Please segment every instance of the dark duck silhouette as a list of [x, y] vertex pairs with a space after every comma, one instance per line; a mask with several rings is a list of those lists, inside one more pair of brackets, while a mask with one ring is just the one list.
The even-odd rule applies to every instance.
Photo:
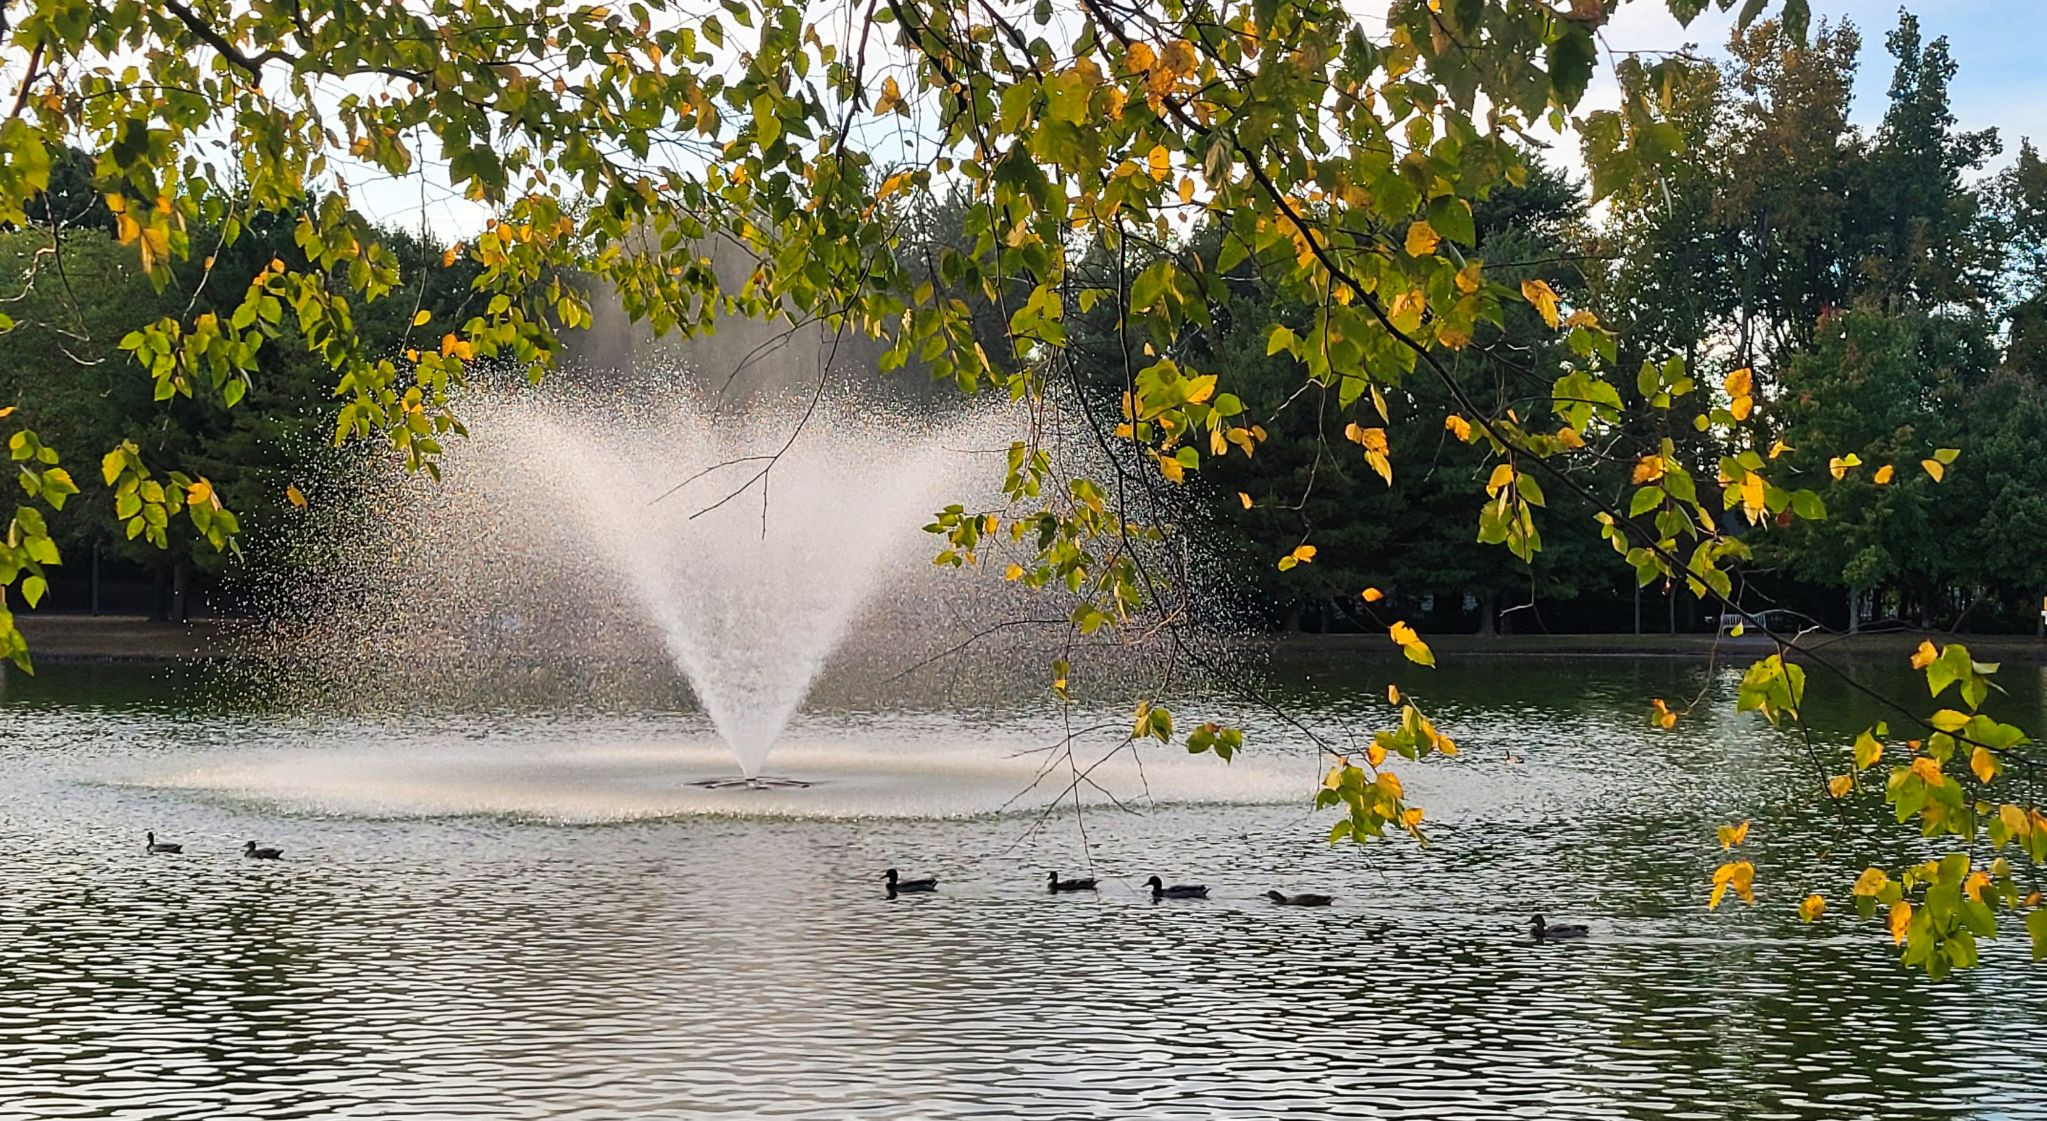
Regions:
[[1097, 879], [1091, 877], [1087, 878], [1061, 879], [1056, 871], [1048, 871], [1048, 887], [1050, 893], [1093, 891], [1097, 888]]
[[182, 844], [157, 841], [153, 832], [146, 832], [146, 854], [182, 854]]
[[1589, 935], [1589, 927], [1581, 924], [1549, 924], [1544, 915], [1538, 913], [1533, 916], [1530, 923], [1530, 931], [1533, 938], [1539, 941], [1563, 939], [1584, 938]]
[[245, 843], [243, 854], [245, 858], [261, 860], [280, 860], [282, 855], [282, 849], [273, 847], [259, 847], [254, 840]]
[[886, 870], [884, 877], [887, 887], [887, 893], [891, 898], [900, 893], [928, 893], [936, 891], [938, 882], [936, 877], [909, 880], [901, 879], [897, 869], [891, 868]]
[[1295, 906], [1316, 907], [1329, 906], [1333, 901], [1333, 897], [1325, 894], [1311, 893], [1288, 894], [1275, 890], [1267, 891], [1266, 896], [1276, 904], [1286, 906]]
[[1159, 876], [1153, 875], [1147, 881], [1153, 900], [1168, 899], [1206, 899], [1209, 888], [1205, 885], [1192, 885], [1184, 884], [1164, 885]]

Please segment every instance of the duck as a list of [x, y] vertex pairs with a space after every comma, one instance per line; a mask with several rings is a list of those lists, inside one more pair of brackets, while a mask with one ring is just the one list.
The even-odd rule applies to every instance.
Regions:
[[1154, 902], [1164, 898], [1187, 899], [1206, 899], [1209, 888], [1205, 885], [1189, 885], [1185, 884], [1165, 885], [1157, 875], [1153, 875], [1146, 881]]
[[1056, 871], [1048, 871], [1048, 887], [1050, 893], [1091, 891], [1097, 888], [1097, 878], [1078, 878], [1062, 880]]
[[1333, 896], [1315, 893], [1302, 893], [1290, 895], [1276, 890], [1270, 890], [1264, 894], [1276, 904], [1287, 906], [1321, 907], [1330, 905], [1333, 901]]
[[245, 843], [243, 854], [245, 858], [261, 860], [280, 860], [282, 855], [282, 849], [274, 847], [260, 847], [252, 840]]
[[938, 882], [936, 877], [908, 880], [901, 879], [896, 868], [888, 868], [884, 875], [887, 885], [887, 892], [892, 897], [899, 893], [927, 893], [936, 891]]
[[153, 831], [145, 833], [146, 841], [146, 854], [182, 854], [182, 844], [165, 842], [159, 844]]
[[1549, 924], [1544, 915], [1538, 913], [1533, 916], [1530, 923], [1531, 936], [1538, 941], [1562, 939], [1584, 938], [1589, 936], [1589, 927], [1581, 924]]

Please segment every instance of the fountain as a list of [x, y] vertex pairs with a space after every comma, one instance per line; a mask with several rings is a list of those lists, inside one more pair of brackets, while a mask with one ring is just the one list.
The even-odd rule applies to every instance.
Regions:
[[596, 557], [620, 575], [737, 761], [743, 786], [790, 783], [762, 776], [761, 767], [819, 671], [877, 587], [932, 550], [931, 538], [918, 530], [931, 511], [967, 487], [964, 457], [946, 443], [975, 433], [912, 421], [848, 403], [792, 439], [769, 425], [729, 423], [680, 411], [618, 423], [575, 418], [557, 409], [502, 410], [489, 419], [493, 443], [531, 449], [514, 461], [535, 474], [530, 486], [563, 485], [577, 497], [571, 506]]

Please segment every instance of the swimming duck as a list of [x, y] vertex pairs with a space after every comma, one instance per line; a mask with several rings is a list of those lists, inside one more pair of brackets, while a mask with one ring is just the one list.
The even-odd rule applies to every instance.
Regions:
[[1093, 878], [1080, 878], [1061, 880], [1056, 871], [1049, 871], [1048, 876], [1048, 886], [1051, 893], [1090, 891], [1097, 889], [1097, 880]]
[[935, 892], [939, 880], [935, 877], [910, 880], [900, 879], [897, 868], [889, 868], [883, 876], [887, 883], [887, 892], [892, 897], [899, 893]]
[[1325, 894], [1303, 893], [1289, 895], [1276, 890], [1266, 892], [1267, 897], [1278, 905], [1316, 907], [1329, 906], [1333, 901], [1333, 897]]
[[243, 854], [245, 858], [263, 860], [280, 860], [282, 855], [282, 850], [274, 847], [259, 847], [254, 840], [245, 843]]
[[146, 854], [178, 854], [182, 852], [182, 844], [165, 842], [161, 843], [157, 842], [153, 832], [146, 832]]
[[1154, 901], [1166, 898], [1184, 899], [1207, 898], [1208, 887], [1204, 885], [1188, 885], [1184, 884], [1164, 885], [1160, 877], [1153, 875], [1146, 881]]
[[1589, 936], [1589, 927], [1581, 924], [1548, 924], [1544, 915], [1538, 913], [1532, 917], [1530, 927], [1532, 937], [1539, 941], [1560, 939], [1583, 938]]

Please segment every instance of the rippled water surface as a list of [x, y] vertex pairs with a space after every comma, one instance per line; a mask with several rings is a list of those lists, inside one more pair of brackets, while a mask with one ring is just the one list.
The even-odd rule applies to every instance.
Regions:
[[[1230, 697], [1181, 707], [1253, 720], [1261, 747], [1233, 765], [1159, 755], [1097, 772], [1127, 812], [1091, 790], [1087, 815], [1039, 816], [1046, 797], [1072, 781], [1063, 760], [1026, 796], [1060, 727], [1037, 707], [818, 712], [802, 717], [768, 768], [826, 779], [806, 792], [700, 792], [683, 781], [724, 766], [690, 713], [476, 716], [383, 725], [216, 711], [172, 676], [134, 669], [48, 667], [39, 680], [9, 679], [0, 707], [0, 1118], [1240, 1117], [2047, 1118], [2047, 987], [2016, 936], [1990, 947], [1982, 970], [1940, 985], [1902, 971], [1876, 927], [1837, 914], [1804, 928], [1791, 909], [1808, 889], [1844, 900], [1853, 868], [1898, 855], [1871, 820], [1826, 809], [1804, 750], [1731, 715], [1732, 680], [1680, 662], [1475, 660], [1411, 682], [1468, 748], [1462, 761], [1409, 768], [1409, 792], [1429, 810], [1433, 844], [1330, 848], [1307, 801], [1318, 767], [1302, 739]], [[1383, 716], [1388, 665], [1285, 664], [1275, 687], [1314, 730], [1342, 741]], [[1704, 911], [1715, 823], [1752, 817], [1762, 903]], [[1644, 699], [1705, 692], [1717, 710], [1661, 735], [1645, 730]], [[1530, 944], [1523, 925], [1534, 910], [1594, 926], [1583, 943]], [[1149, 873], [1213, 885], [1210, 901], [1151, 904], [1140, 886]], [[2036, 671], [2013, 668], [2004, 715], [2042, 726]], [[943, 878], [940, 894], [887, 900], [877, 877], [888, 866]], [[1042, 876], [1092, 866], [1099, 895], [1049, 898]], [[1336, 893], [1329, 910], [1275, 909], [1260, 896], [1269, 887]], [[182, 857], [143, 857], [143, 829], [186, 844]], [[238, 858], [247, 838], [286, 848], [275, 865]], [[1846, 728], [1857, 714], [1817, 697], [1819, 720]]]

